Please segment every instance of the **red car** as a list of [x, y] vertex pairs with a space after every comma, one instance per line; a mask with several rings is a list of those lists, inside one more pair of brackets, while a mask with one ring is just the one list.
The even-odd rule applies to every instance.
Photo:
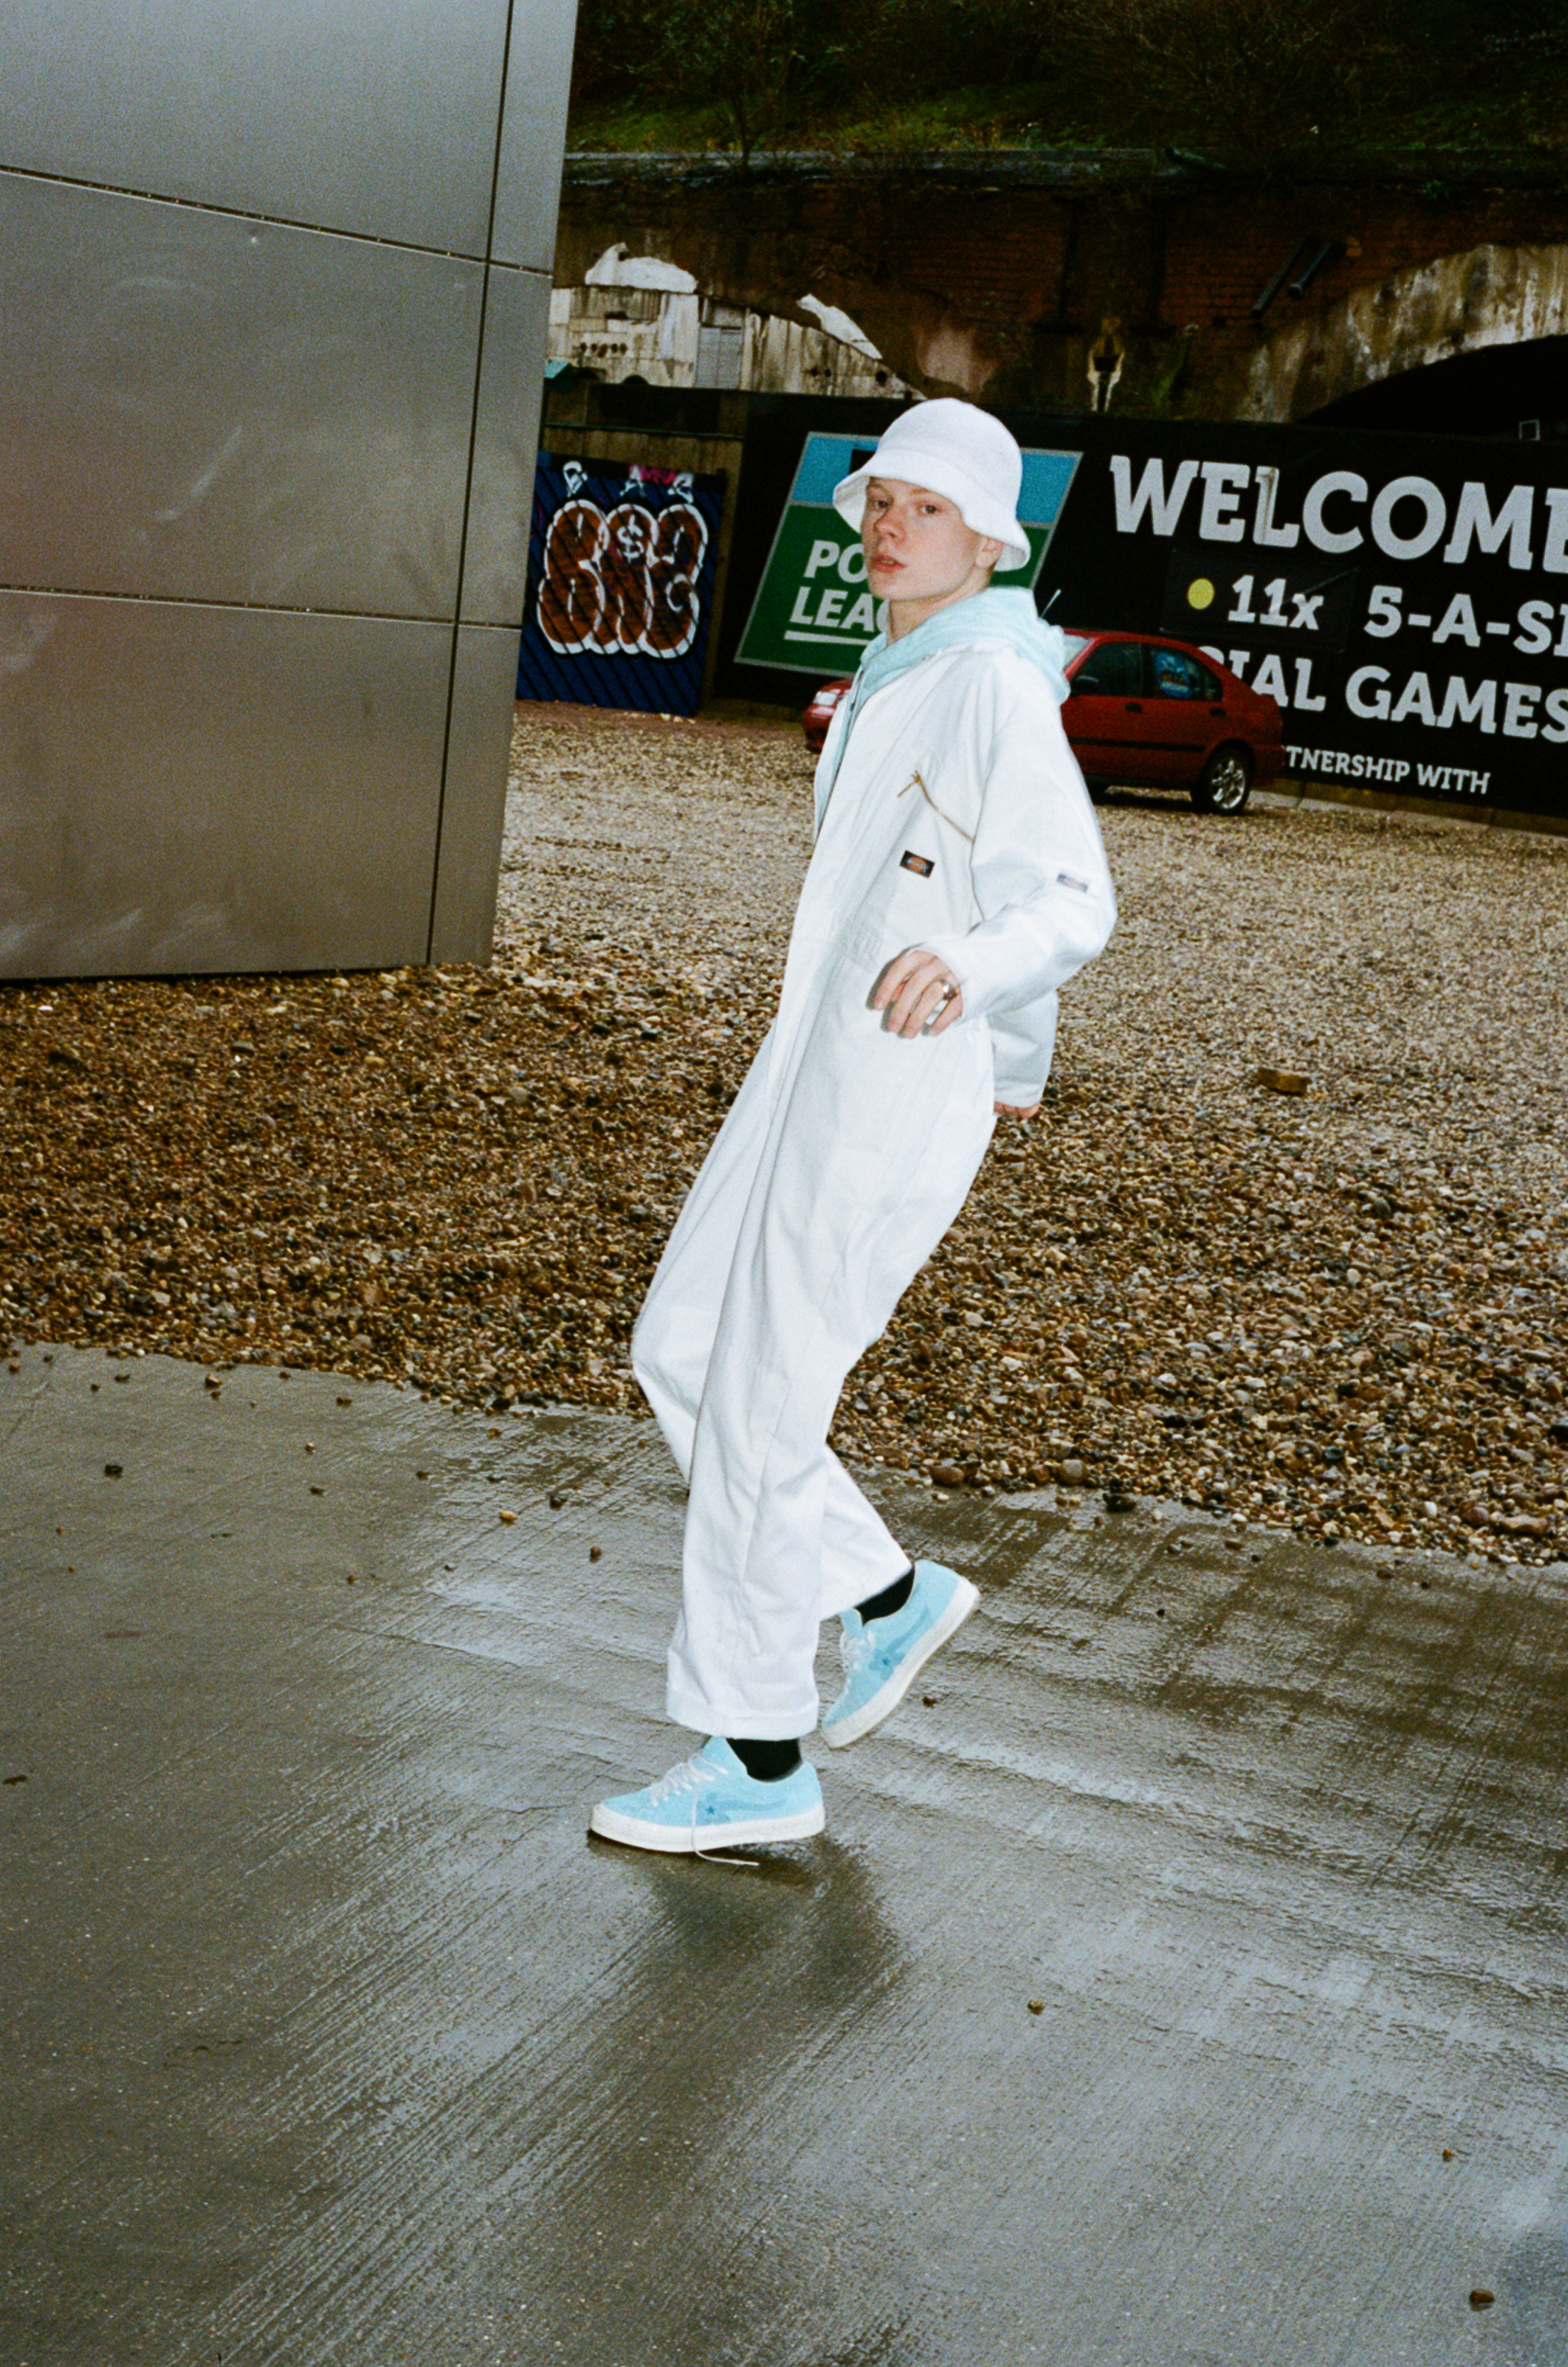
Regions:
[[[1281, 709], [1274, 697], [1256, 693], [1204, 652], [1184, 642], [1149, 635], [1066, 631], [1068, 697], [1063, 711], [1066, 731], [1096, 803], [1111, 785], [1185, 788], [1198, 810], [1237, 813], [1245, 807], [1254, 782], [1266, 787], [1276, 778], [1283, 762]], [[846, 678], [829, 683], [818, 690], [802, 718], [808, 746], [819, 750], [834, 710], [851, 685]]]
[[802, 719], [804, 732], [808, 749], [815, 753], [821, 750], [834, 712], [852, 686], [851, 677], [831, 680], [818, 689], [804, 712]]

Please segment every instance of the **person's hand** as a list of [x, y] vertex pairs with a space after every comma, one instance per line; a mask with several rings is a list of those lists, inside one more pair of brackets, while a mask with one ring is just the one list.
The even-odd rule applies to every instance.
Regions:
[[1042, 1104], [1038, 1102], [1028, 1108], [995, 1102], [994, 1106], [995, 1115], [1013, 1117], [1027, 1122], [1036, 1116]]
[[956, 978], [937, 956], [911, 947], [896, 957], [881, 976], [872, 997], [872, 1008], [886, 1011], [887, 1031], [912, 1039], [927, 1030], [933, 1036], [941, 1033], [963, 1015], [962, 991]]

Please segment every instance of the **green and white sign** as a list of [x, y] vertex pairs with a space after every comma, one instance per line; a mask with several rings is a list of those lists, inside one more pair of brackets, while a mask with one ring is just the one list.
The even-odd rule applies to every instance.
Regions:
[[[831, 505], [831, 488], [870, 455], [866, 440], [814, 432], [808, 436], [739, 646], [737, 662], [800, 673], [817, 680], [852, 672], [877, 629], [874, 601], [867, 587], [860, 540]], [[1077, 452], [1025, 449], [1019, 515], [1030, 546], [1029, 567], [1000, 579], [1008, 584], [1034, 586], [1080, 458]]]

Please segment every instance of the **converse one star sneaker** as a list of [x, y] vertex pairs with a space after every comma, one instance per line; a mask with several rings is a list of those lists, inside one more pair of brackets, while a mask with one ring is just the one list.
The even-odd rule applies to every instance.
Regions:
[[900, 1702], [923, 1666], [968, 1617], [979, 1602], [978, 1590], [956, 1572], [930, 1561], [916, 1562], [914, 1581], [908, 1600], [899, 1611], [865, 1622], [853, 1608], [841, 1616], [840, 1652], [846, 1677], [845, 1688], [820, 1722], [823, 1738], [831, 1747], [841, 1748], [860, 1738], [883, 1721]]
[[645, 1788], [600, 1802], [592, 1811], [590, 1831], [606, 1839], [646, 1850], [700, 1854], [709, 1849], [806, 1839], [824, 1829], [825, 1813], [816, 1771], [805, 1761], [787, 1776], [770, 1783], [751, 1778], [726, 1739], [715, 1737], [697, 1753]]

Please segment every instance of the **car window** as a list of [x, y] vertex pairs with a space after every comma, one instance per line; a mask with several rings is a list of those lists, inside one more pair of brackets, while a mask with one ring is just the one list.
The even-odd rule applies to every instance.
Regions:
[[1157, 694], [1169, 698], [1218, 700], [1223, 697], [1220, 683], [1199, 661], [1184, 651], [1156, 645], [1151, 650], [1155, 686]]
[[1109, 640], [1099, 643], [1083, 662], [1073, 677], [1072, 689], [1078, 694], [1138, 697], [1143, 690], [1142, 645], [1135, 642]]

